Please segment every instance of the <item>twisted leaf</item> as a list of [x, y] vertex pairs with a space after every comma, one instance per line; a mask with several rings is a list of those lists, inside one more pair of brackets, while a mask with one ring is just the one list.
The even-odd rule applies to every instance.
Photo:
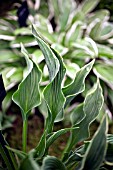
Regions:
[[[61, 86], [63, 78], [65, 74], [65, 67], [61, 58], [59, 54], [53, 49], [48, 46], [40, 37], [36, 31], [36, 30], [33, 26], [32, 31], [33, 29], [33, 34], [36, 38], [45, 58], [47, 66], [48, 66], [49, 74], [51, 83], [44, 89], [44, 97], [51, 116], [51, 120], [53, 123], [55, 119], [58, 114], [60, 113], [64, 106], [65, 100], [65, 98], [62, 92]], [[58, 121], [60, 120], [55, 120]]]
[[81, 93], [85, 90], [85, 79], [91, 70], [95, 60], [92, 60], [92, 61], [83, 67], [78, 71], [74, 80], [71, 84], [63, 88], [63, 92], [65, 97], [66, 97], [67, 101], [66, 99], [66, 104], [67, 104], [76, 96]]

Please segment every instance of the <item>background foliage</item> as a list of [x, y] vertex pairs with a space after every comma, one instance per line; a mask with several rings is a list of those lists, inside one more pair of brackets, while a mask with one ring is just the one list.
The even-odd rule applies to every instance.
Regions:
[[[112, 124], [113, 94], [113, 81], [112, 74], [113, 68], [112, 64], [113, 60], [113, 51], [112, 47], [113, 41], [113, 25], [111, 21], [109, 9], [100, 9], [99, 0], [87, 0], [80, 3], [73, 0], [62, 1], [55, 0], [57, 1], [50, 0], [47, 2], [43, 1], [30, 1], [21, 5], [19, 9], [27, 11], [24, 15], [26, 18], [24, 23], [20, 23], [19, 12], [18, 13], [18, 19], [15, 15], [16, 11], [11, 11], [7, 16], [0, 18], [0, 40], [1, 38], [0, 54], [4, 57], [0, 57], [0, 71], [3, 76], [4, 84], [7, 94], [2, 104], [0, 124], [1, 131], [13, 125], [11, 123], [14, 119], [14, 117], [5, 115], [12, 102], [11, 98], [20, 108], [22, 114], [23, 124], [23, 130], [22, 139], [23, 149], [22, 151], [11, 148], [6, 142], [1, 133], [1, 143], [0, 145], [1, 153], [5, 153], [3, 157], [8, 168], [9, 169], [50, 169], [71, 169], [75, 168], [80, 170], [84, 169], [107, 169], [112, 168], [113, 164], [112, 160], [112, 134], [107, 135], [108, 129], [107, 119]], [[44, 117], [44, 131], [40, 140], [36, 147], [32, 150], [26, 153], [27, 141], [27, 132], [28, 118], [33, 110], [37, 105], [39, 111]], [[60, 159], [53, 156], [47, 156], [49, 153], [49, 148], [56, 139], [70, 130], [70, 136], [64, 151]], [[92, 139], [85, 141], [90, 135], [89, 129], [91, 124], [95, 119], [100, 122], [100, 126]], [[60, 122], [67, 119], [72, 125], [71, 127], [58, 130], [54, 132], [53, 130], [55, 122]], [[4, 90], [2, 82], [1, 84], [1, 95]], [[80, 147], [76, 148], [79, 142], [83, 142]], [[4, 97], [1, 96], [1, 102]], [[14, 156], [18, 157], [18, 161]]]

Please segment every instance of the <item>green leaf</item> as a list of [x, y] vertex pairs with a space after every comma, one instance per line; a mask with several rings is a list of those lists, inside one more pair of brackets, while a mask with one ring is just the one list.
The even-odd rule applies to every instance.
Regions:
[[65, 166], [60, 160], [53, 156], [49, 156], [45, 157], [43, 162], [42, 169], [43, 170], [54, 170], [52, 169], [57, 170], [66, 170]]
[[8, 150], [6, 146], [8, 145], [3, 136], [1, 130], [0, 132], [0, 154], [2, 157], [8, 169], [9, 170], [11, 170], [15, 168], [16, 170], [17, 168], [17, 162], [14, 155], [13, 155], [11, 151]]
[[104, 159], [104, 157], [106, 153], [107, 144], [106, 139], [106, 135], [108, 127], [107, 126], [107, 120], [105, 116], [98, 130], [95, 134], [92, 140], [89, 145], [84, 157], [82, 161], [82, 165], [80, 169], [81, 170], [89, 169], [92, 170], [98, 170], [102, 163]]
[[39, 105], [40, 103], [40, 96], [39, 85], [41, 78], [41, 72], [39, 68], [34, 62], [29, 59], [27, 51], [25, 50], [23, 46], [22, 45], [22, 50], [23, 54], [25, 54], [26, 59], [28, 67], [28, 71], [25, 78], [20, 84], [17, 91], [14, 93], [13, 97], [13, 101], [21, 108], [23, 116], [23, 118], [26, 118], [28, 115], [29, 111], [33, 110], [31, 109]]
[[5, 49], [6, 50], [0, 50], [0, 53], [2, 57], [0, 58], [0, 62], [1, 64], [4, 63], [17, 61], [19, 58], [13, 51]]
[[107, 151], [106, 154], [105, 159], [105, 163], [108, 165], [113, 166], [113, 140], [112, 139], [112, 144], [110, 143], [108, 143]]
[[42, 136], [36, 148], [35, 149], [35, 154], [38, 158], [43, 156], [45, 152], [46, 146], [46, 129]]
[[21, 47], [20, 43], [22, 42], [23, 43], [25, 47], [30, 47], [36, 45], [36, 41], [35, 43], [33, 36], [27, 35], [23, 35], [25, 36], [18, 36], [15, 40], [11, 41], [10, 45], [12, 49], [13, 48], [20, 48]]
[[[70, 150], [73, 146], [79, 142], [84, 140], [89, 137], [89, 125], [95, 120], [99, 113], [102, 107], [103, 103], [103, 99], [102, 90], [98, 79], [97, 78], [97, 83], [95, 85], [91, 90], [86, 96], [84, 103], [84, 105], [82, 105], [78, 106], [74, 112], [76, 112], [74, 113], [75, 115], [77, 111], [78, 112], [81, 112], [77, 114], [81, 114], [84, 116], [85, 113], [85, 116], [83, 120], [78, 124], [73, 124], [74, 127], [79, 127], [79, 129], [72, 130], [72, 132], [67, 146], [67, 150]], [[77, 123], [76, 121], [74, 122]], [[76, 120], [78, 119], [74, 119]]]
[[101, 20], [96, 20], [95, 22], [94, 20], [92, 24], [93, 26], [89, 34], [90, 37], [95, 40], [95, 41], [100, 39], [100, 35], [102, 30], [101, 31], [102, 27], [102, 23]]
[[100, 40], [101, 39], [102, 40], [106, 40], [111, 37], [113, 36], [113, 25], [107, 22], [105, 27], [102, 29], [101, 34]]
[[113, 134], [108, 134], [107, 137], [107, 142], [111, 144], [113, 144]]
[[81, 8], [81, 10], [84, 14], [85, 15], [90, 12], [96, 7], [100, 0], [94, 0], [96, 1], [92, 0], [85, 0], [81, 3], [83, 4], [80, 4]]
[[50, 6], [53, 11], [55, 16], [55, 20], [57, 24], [59, 27], [58, 27], [61, 32], [65, 31], [70, 22], [69, 23], [71, 13], [76, 9], [76, 2], [75, 4], [74, 0], [65, 0], [67, 1], [63, 0], [59, 0], [61, 1], [56, 0], [56, 1], [51, 0], [50, 3], [51, 6]]
[[[64, 128], [66, 129], [61, 129], [56, 132], [55, 132], [47, 139], [47, 143], [46, 148], [50, 148], [49, 147], [57, 138], [66, 133], [69, 131], [73, 130], [75, 128]], [[78, 128], [77, 126], [76, 129]]]
[[101, 44], [97, 44], [98, 49], [99, 53], [99, 57], [103, 57], [112, 59], [113, 57], [113, 50], [109, 47]]
[[91, 70], [95, 60], [92, 60], [92, 61], [80, 69], [77, 73], [75, 78], [73, 82], [67, 86], [63, 88], [63, 91], [64, 95], [67, 99], [66, 103], [68, 104], [74, 97], [81, 93], [85, 90], [85, 79]]
[[106, 154], [105, 159], [105, 163], [108, 165], [113, 166], [113, 134], [107, 134], [107, 141], [108, 145]]
[[74, 23], [71, 27], [66, 34], [65, 43], [65, 45], [69, 48], [70, 43], [77, 42], [75, 41], [79, 38], [81, 38], [82, 34], [82, 28], [81, 30], [82, 24], [82, 22], [80, 21], [78, 21]]
[[[49, 72], [50, 80], [51, 81], [49, 85], [44, 89], [44, 97], [46, 101], [46, 103], [50, 113], [51, 113], [52, 122], [50, 123], [54, 122], [55, 119], [58, 114], [59, 114], [63, 107], [64, 106], [65, 98], [63, 94], [61, 89], [61, 85], [63, 78], [65, 74], [65, 67], [61, 58], [57, 52], [53, 49], [48, 46], [40, 37], [36, 31], [34, 27], [32, 27], [33, 33], [33, 34], [36, 38], [41, 49], [44, 55]], [[60, 120], [55, 120], [58, 121]]]
[[59, 69], [59, 62], [52, 50], [50, 49], [49, 45], [44, 42], [38, 34], [35, 27], [33, 25], [32, 28], [32, 32], [37, 41], [39, 46], [40, 46], [40, 50], [41, 49], [43, 54], [45, 58], [49, 73], [50, 78], [50, 82], [51, 81], [55, 78], [57, 73], [58, 73]]
[[31, 152], [30, 152], [28, 156], [23, 160], [19, 168], [19, 170], [40, 170], [40, 168], [38, 164], [36, 162], [33, 157], [33, 153], [35, 151], [33, 151]]
[[[62, 114], [62, 112], [61, 112], [64, 106], [65, 100], [65, 98], [62, 92], [61, 86], [63, 78], [64, 78], [65, 72], [66, 72], [65, 67], [61, 58], [59, 54], [53, 49], [52, 50], [53, 52], [59, 61], [60, 65], [59, 71], [58, 72], [56, 76], [52, 82], [44, 89], [44, 96], [47, 103], [49, 109], [52, 115], [53, 122], [55, 120], [56, 122], [60, 120], [56, 118], [60, 117], [61, 118], [59, 115], [60, 114]], [[56, 117], [57, 116], [59, 117]]]
[[12, 148], [8, 146], [6, 146], [6, 148], [16, 154], [20, 159], [24, 159], [27, 155], [25, 152], [15, 149]]
[[96, 11], [92, 14], [94, 15], [90, 14], [92, 15], [88, 15], [88, 21], [87, 19], [88, 24], [89, 24], [95, 21], [97, 18], [102, 21], [106, 20], [107, 17], [108, 19], [110, 14], [109, 11], [106, 9], [100, 9]]
[[6, 95], [6, 93], [3, 81], [2, 75], [0, 73], [0, 106], [2, 102]]
[[84, 103], [84, 105], [83, 109], [85, 114], [86, 114], [87, 120], [90, 123], [95, 120], [95, 119], [99, 113], [103, 105], [104, 100], [102, 92], [102, 89], [100, 85], [99, 79], [97, 79], [97, 82], [93, 88], [89, 92], [86, 96]]
[[109, 64], [105, 64], [101, 63], [96, 65], [95, 64], [94, 71], [94, 72], [96, 75], [97, 76], [104, 81], [112, 88], [113, 88], [113, 77], [111, 73], [113, 72], [113, 66]]
[[72, 111], [71, 117], [71, 121], [73, 126], [80, 123], [85, 117], [85, 115], [83, 111], [83, 103], [79, 105]]

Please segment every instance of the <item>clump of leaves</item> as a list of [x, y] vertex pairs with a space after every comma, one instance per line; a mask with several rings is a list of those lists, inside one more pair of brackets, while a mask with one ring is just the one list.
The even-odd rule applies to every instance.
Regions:
[[[2, 46], [0, 48], [1, 57], [3, 55], [5, 56], [0, 58], [0, 70], [3, 76], [6, 89], [8, 92], [7, 98], [11, 99], [9, 94], [14, 92], [13, 87], [17, 84], [21, 82], [25, 68], [26, 64], [24, 56], [20, 51], [20, 42], [22, 42], [32, 56], [32, 60], [38, 64], [40, 64], [40, 68], [42, 72], [42, 86], [41, 90], [43, 90], [47, 84], [48, 78], [47, 66], [44, 60], [44, 58], [40, 49], [32, 35], [30, 27], [31, 22], [35, 24], [37, 29], [41, 36], [45, 40], [62, 55], [65, 66], [67, 71], [65, 85], [67, 85], [72, 82], [76, 74], [79, 70], [83, 66], [90, 61], [95, 58], [95, 64], [91, 72], [87, 81], [86, 91], [90, 89], [92, 84], [94, 84], [95, 80], [95, 75], [100, 78], [102, 87], [104, 90], [105, 101], [103, 107], [103, 111], [101, 112], [101, 116], [104, 112], [108, 112], [108, 117], [112, 120], [113, 118], [112, 113], [113, 103], [112, 99], [113, 79], [111, 73], [113, 70], [112, 64], [113, 52], [112, 48], [113, 40], [113, 24], [109, 21], [110, 15], [109, 11], [105, 9], [94, 11], [95, 8], [99, 2], [99, 0], [84, 0], [79, 5], [75, 0], [59, 1], [49, 0], [48, 3], [43, 0], [36, 2], [38, 1], [28, 3], [31, 17], [29, 17], [27, 23], [29, 27], [22, 28], [18, 28], [18, 24], [17, 19], [14, 15], [14, 12], [9, 14], [9, 17], [0, 19], [1, 26], [0, 27], [0, 37]], [[42, 108], [42, 105], [39, 106], [41, 113], [46, 114], [46, 110]], [[7, 110], [8, 106], [6, 100], [2, 104], [7, 106], [5, 110]], [[83, 98], [85, 97], [83, 92], [82, 94]], [[98, 121], [102, 118], [98, 117]], [[53, 20], [55, 24], [55, 29], [53, 22]], [[8, 102], [11, 103], [11, 101]]]
[[[6, 142], [1, 133], [0, 144], [0, 152], [6, 164], [8, 170], [27, 170], [29, 169], [36, 170], [40, 169], [45, 170], [70, 170], [74, 169], [83, 170], [88, 169], [92, 170], [103, 169], [108, 169], [113, 167], [113, 138], [112, 134], [107, 135], [108, 127], [107, 119], [106, 114], [104, 116], [97, 131], [91, 140], [86, 141], [90, 135], [89, 131], [90, 125], [96, 118], [99, 115], [103, 105], [104, 99], [100, 82], [98, 77], [96, 78], [97, 80], [92, 88], [86, 93], [84, 102], [80, 104], [74, 108], [71, 114], [71, 120], [72, 126], [68, 128], [61, 129], [55, 132], [53, 131], [54, 123], [65, 119], [65, 108], [68, 107], [73, 98], [74, 98], [85, 90], [85, 80], [87, 76], [90, 72], [93, 67], [95, 60], [93, 60], [84, 66], [79, 70], [71, 83], [65, 86], [63, 82], [65, 78], [66, 68], [64, 63], [61, 57], [57, 51], [49, 46], [40, 36], [33, 25], [32, 31], [44, 56], [45, 61], [48, 69], [49, 77], [49, 82], [41, 93], [40, 89], [41, 77], [42, 74], [39, 66], [30, 57], [26, 49], [21, 45], [22, 52], [25, 56], [27, 64], [27, 70], [23, 80], [19, 85], [17, 91], [13, 95], [13, 101], [20, 107], [22, 115], [23, 121], [23, 133], [22, 137], [23, 149], [22, 151], [10, 147]], [[47, 115], [45, 118], [44, 131], [40, 140], [36, 147], [27, 153], [26, 151], [27, 143], [27, 128], [28, 118], [32, 109], [35, 107], [40, 105], [42, 101], [42, 97], [43, 95], [46, 106], [47, 111]], [[62, 154], [60, 159], [54, 156], [49, 156], [49, 148], [54, 141], [58, 139], [62, 135], [70, 130], [70, 136], [64, 151]], [[79, 148], [74, 149], [79, 141], [83, 142]], [[1, 102], [3, 99], [2, 92], [0, 92]]]

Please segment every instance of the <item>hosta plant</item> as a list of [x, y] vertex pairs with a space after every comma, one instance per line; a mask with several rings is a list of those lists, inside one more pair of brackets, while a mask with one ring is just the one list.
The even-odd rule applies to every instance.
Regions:
[[[108, 116], [112, 121], [112, 115], [113, 103], [112, 99], [113, 93], [112, 94], [113, 84], [113, 78], [111, 75], [113, 68], [112, 64], [113, 60], [113, 52], [112, 47], [113, 41], [112, 36], [113, 38], [113, 24], [109, 21], [110, 15], [108, 10], [104, 9], [96, 11], [94, 10], [100, 0], [84, 0], [80, 4], [73, 0], [59, 0], [49, 0], [48, 3], [44, 1], [46, 0], [37, 1], [29, 3], [28, 2], [30, 14], [27, 21], [27, 27], [23, 28], [18, 27], [17, 17], [14, 16], [14, 10], [12, 13], [10, 12], [9, 16], [0, 20], [0, 36], [1, 42], [0, 53], [5, 57], [0, 57], [0, 70], [2, 73], [7, 93], [8, 92], [3, 104], [2, 108], [4, 113], [8, 109], [11, 102], [11, 95], [13, 94], [15, 85], [21, 82], [22, 76], [25, 71], [26, 62], [24, 56], [20, 51], [20, 42], [22, 42], [28, 51], [31, 55], [32, 59], [36, 64], [40, 64], [40, 68], [42, 72], [41, 91], [47, 85], [48, 77], [47, 66], [45, 62], [41, 51], [37, 43], [33, 37], [32, 33], [30, 28], [31, 22], [35, 24], [37, 29], [41, 36], [45, 40], [62, 55], [64, 63], [66, 68], [65, 85], [67, 85], [72, 82], [78, 70], [90, 61], [95, 58], [95, 64], [86, 82], [86, 89], [85, 94], [83, 93], [81, 94], [84, 99], [86, 93], [91, 87], [91, 86], [95, 81], [95, 75], [99, 77], [102, 85], [104, 98], [103, 112], [102, 113], [107, 112]], [[45, 115], [46, 114], [46, 110], [42, 108], [44, 102], [39, 106], [40, 111]], [[77, 103], [73, 99], [73, 103]], [[98, 121], [102, 118], [98, 117]]]
[[[13, 94], [12, 98], [15, 103], [19, 106], [22, 114], [23, 123], [23, 127], [22, 140], [23, 147], [22, 151], [10, 147], [3, 137], [2, 132], [0, 132], [0, 152], [6, 166], [5, 169], [12, 170], [53, 170], [51, 169], [60, 170], [74, 170], [72, 169], [81, 170], [101, 170], [103, 169], [108, 170], [113, 168], [113, 134], [107, 134], [108, 130], [108, 123], [106, 114], [104, 114], [99, 127], [94, 135], [91, 140], [89, 130], [91, 124], [96, 118], [99, 115], [103, 105], [104, 99], [102, 90], [98, 76], [94, 78], [97, 79], [85, 96], [84, 101], [73, 108], [70, 119], [72, 124], [70, 128], [64, 128], [57, 131], [53, 132], [54, 123], [62, 121], [65, 119], [65, 109], [69, 106], [71, 101], [81, 93], [85, 90], [85, 82], [86, 78], [92, 69], [95, 62], [95, 60], [92, 60], [77, 71], [76, 75], [71, 83], [65, 86], [65, 82], [66, 68], [62, 58], [57, 51], [49, 46], [40, 36], [33, 25], [32, 30], [33, 34], [43, 54], [48, 70], [49, 77], [49, 81], [45, 88], [41, 92], [41, 81], [42, 73], [40, 69], [40, 65], [37, 65], [32, 59], [27, 51], [21, 43], [21, 50], [24, 55], [27, 64], [27, 68], [23, 79], [19, 85], [17, 91]], [[27, 145], [27, 132], [28, 118], [30, 114], [32, 109], [38, 106], [42, 103], [42, 99], [43, 97], [45, 102], [47, 113], [45, 117], [44, 130], [42, 136], [37, 146], [28, 152], [26, 151]], [[70, 136], [68, 140], [65, 148], [60, 158], [53, 156], [49, 156], [49, 149], [53, 142], [59, 138], [67, 132], [70, 132]], [[5, 96], [5, 90], [3, 86], [2, 77], [1, 77], [0, 90], [0, 101], [2, 102]], [[80, 146], [76, 145], [81, 142]]]

